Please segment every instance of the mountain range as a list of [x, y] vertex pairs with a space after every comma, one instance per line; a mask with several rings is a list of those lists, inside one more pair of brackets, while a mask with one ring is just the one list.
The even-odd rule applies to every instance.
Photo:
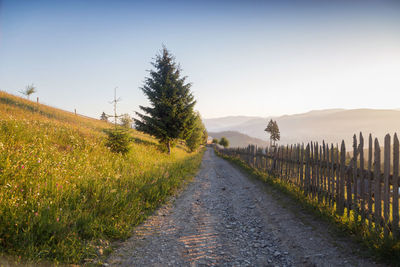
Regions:
[[245, 147], [251, 144], [263, 147], [268, 146], [266, 145], [270, 142], [267, 142], [258, 138], [252, 137], [242, 133], [235, 131], [224, 131], [220, 132], [209, 132], [208, 135], [219, 140], [223, 137], [226, 137], [229, 141], [229, 146], [232, 147]]
[[[267, 142], [270, 136], [264, 131], [270, 119], [276, 120], [280, 130], [281, 136], [280, 144], [289, 144], [313, 141], [333, 143], [339, 143], [344, 139], [347, 147], [351, 147], [353, 135], [362, 132], [365, 140], [370, 133], [381, 141], [387, 132], [392, 135], [396, 132], [400, 132], [400, 110], [372, 109], [328, 109], [311, 111], [306, 113], [273, 117], [236, 116], [208, 119], [204, 119], [205, 125], [209, 133], [213, 133], [230, 131], [237, 132]], [[249, 138], [241, 136], [246, 139]]]

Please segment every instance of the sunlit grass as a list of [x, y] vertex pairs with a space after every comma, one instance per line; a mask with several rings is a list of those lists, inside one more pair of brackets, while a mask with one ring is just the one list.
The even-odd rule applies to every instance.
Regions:
[[360, 215], [356, 216], [353, 210], [349, 210], [351, 215], [347, 216], [347, 209], [345, 206], [343, 215], [338, 215], [336, 207], [336, 201], [331, 207], [324, 201], [319, 202], [316, 194], [314, 198], [310, 195], [305, 195], [303, 190], [298, 186], [291, 182], [273, 176], [249, 166], [246, 162], [238, 158], [225, 155], [216, 151], [218, 155], [236, 164], [245, 171], [251, 175], [265, 182], [291, 198], [299, 205], [335, 226], [337, 233], [342, 233], [351, 236], [361, 244], [364, 251], [367, 251], [369, 254], [397, 267], [400, 261], [400, 241], [391, 235], [385, 237], [382, 227], [375, 228], [375, 222], [367, 215], [365, 223], [361, 223], [361, 219]]
[[127, 237], [133, 226], [141, 222], [144, 217], [178, 189], [186, 179], [192, 176], [200, 164], [202, 153], [188, 154], [184, 148], [175, 148], [170, 156], [159, 151], [157, 142], [151, 137], [132, 130], [130, 134], [133, 141], [130, 152], [126, 156], [112, 153], [104, 146], [105, 136], [102, 130], [112, 125], [98, 120], [78, 116], [0, 92], [0, 250], [8, 254], [20, 255], [37, 260], [44, 258], [62, 262], [79, 263], [104, 255], [110, 250], [110, 241]]

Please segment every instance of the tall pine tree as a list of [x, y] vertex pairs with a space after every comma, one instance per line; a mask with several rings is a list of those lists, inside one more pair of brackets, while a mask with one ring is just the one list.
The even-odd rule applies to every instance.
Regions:
[[190, 90], [191, 84], [186, 82], [186, 77], [181, 77], [181, 69], [175, 62], [174, 58], [164, 46], [152, 64], [155, 69], [150, 71], [150, 77], [146, 78], [143, 86], [141, 89], [147, 97], [150, 103], [149, 107], [139, 106], [144, 113], [135, 112], [139, 118], [134, 120], [136, 129], [154, 136], [164, 145], [170, 154], [171, 148], [177, 139], [184, 139], [190, 134], [194, 124], [194, 115], [193, 108], [196, 102]]

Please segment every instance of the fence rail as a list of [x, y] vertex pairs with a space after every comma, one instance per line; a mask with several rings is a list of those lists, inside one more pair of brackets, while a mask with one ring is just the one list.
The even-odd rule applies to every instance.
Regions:
[[391, 235], [395, 238], [399, 238], [399, 141], [396, 133], [391, 146], [391, 138], [389, 134], [385, 136], [383, 151], [383, 162], [381, 158], [381, 148], [377, 139], [373, 140], [370, 133], [368, 140], [368, 149], [364, 149], [364, 139], [361, 132], [357, 141], [357, 135], [353, 136], [352, 156], [346, 156], [346, 148], [343, 140], [341, 146], [315, 143], [299, 144], [266, 148], [261, 148], [251, 145], [246, 148], [230, 148], [226, 149], [216, 148], [219, 152], [229, 156], [239, 158], [244, 161], [250, 166], [273, 175], [279, 179], [289, 182], [301, 188], [306, 196], [334, 209], [340, 215], [352, 216], [356, 222], [360, 222], [378, 231], [383, 231], [385, 237]]

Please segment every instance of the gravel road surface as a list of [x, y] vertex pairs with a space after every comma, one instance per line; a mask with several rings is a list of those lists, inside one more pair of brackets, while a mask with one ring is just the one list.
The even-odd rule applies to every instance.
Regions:
[[327, 223], [308, 214], [289, 199], [259, 181], [248, 177], [230, 163], [216, 156], [212, 148], [207, 148], [199, 173], [183, 192], [175, 199], [155, 212], [148, 220], [134, 230], [133, 236], [122, 244], [107, 260], [106, 266], [379, 266], [372, 260], [364, 257], [358, 246], [346, 237], [341, 237], [331, 231]]

